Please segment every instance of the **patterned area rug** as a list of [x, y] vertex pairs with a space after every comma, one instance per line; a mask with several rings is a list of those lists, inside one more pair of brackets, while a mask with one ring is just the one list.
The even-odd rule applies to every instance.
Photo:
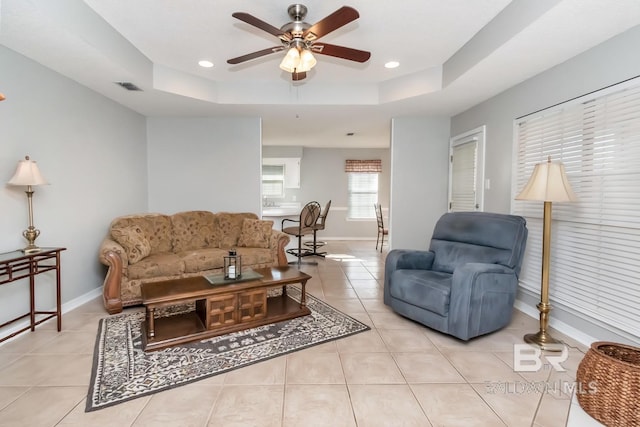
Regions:
[[[144, 319], [144, 311], [128, 313], [106, 317], [100, 321], [94, 354], [93, 367], [85, 411], [89, 412], [199, 380], [319, 344], [369, 330], [368, 326], [341, 312], [307, 293], [307, 305], [311, 311], [310, 315], [191, 343], [153, 352], [145, 353], [142, 349], [140, 324]], [[287, 286], [288, 295], [299, 301], [300, 291], [297, 287]]]

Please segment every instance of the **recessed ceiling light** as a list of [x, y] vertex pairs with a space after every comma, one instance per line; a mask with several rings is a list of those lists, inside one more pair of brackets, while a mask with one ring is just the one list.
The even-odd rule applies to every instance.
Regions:
[[211, 62], [206, 60], [202, 60], [197, 63], [202, 67], [206, 68], [210, 68], [213, 67], [214, 64]]
[[396, 68], [400, 65], [399, 62], [395, 61], [392, 61], [388, 62], [384, 65], [385, 67], [386, 68], [391, 69]]

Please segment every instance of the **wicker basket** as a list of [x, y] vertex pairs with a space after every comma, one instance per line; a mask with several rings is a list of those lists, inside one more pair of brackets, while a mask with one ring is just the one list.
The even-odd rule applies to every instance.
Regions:
[[609, 427], [617, 427], [640, 426], [640, 348], [609, 342], [594, 342], [579, 365], [576, 376], [577, 384], [576, 393], [579, 404], [587, 413], [600, 422]]

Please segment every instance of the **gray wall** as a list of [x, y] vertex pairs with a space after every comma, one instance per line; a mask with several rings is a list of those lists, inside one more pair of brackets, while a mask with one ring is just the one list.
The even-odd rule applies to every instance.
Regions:
[[485, 211], [509, 213], [514, 194], [511, 190], [514, 119], [636, 76], [640, 74], [640, 56], [636, 53], [640, 42], [640, 25], [618, 36], [516, 86], [452, 118], [450, 135], [454, 136], [483, 125], [487, 125], [485, 177], [491, 180], [491, 189], [485, 191]]
[[291, 147], [265, 146], [263, 150], [263, 157], [301, 157], [301, 189], [286, 189], [285, 202], [290, 202], [294, 199], [302, 204], [314, 200], [319, 202], [323, 208], [329, 199], [333, 201], [324, 231], [318, 232], [318, 237], [326, 239], [375, 239], [377, 234], [377, 226], [375, 218], [371, 220], [347, 220], [348, 192], [348, 175], [344, 172], [345, 160], [350, 159], [366, 160], [377, 159], [382, 159], [382, 172], [379, 176], [379, 201], [385, 210], [385, 216], [388, 209], [390, 197], [390, 149], [358, 149]]
[[448, 162], [450, 126], [449, 118], [406, 117], [393, 119], [391, 149], [391, 181], [390, 234], [390, 248], [415, 249], [427, 249], [435, 223], [442, 214], [447, 211], [448, 185]]
[[[34, 187], [34, 225], [42, 231], [35, 244], [42, 246], [61, 246], [69, 249], [62, 253], [62, 297], [66, 303], [102, 286], [104, 270], [98, 261], [97, 250], [111, 220], [116, 216], [135, 211], [145, 211], [147, 207], [146, 134], [145, 118], [4, 47], [0, 47], [0, 87], [7, 99], [0, 103], [0, 180], [4, 183], [0, 188], [0, 252], [12, 251], [27, 245], [21, 234], [28, 224], [27, 199], [23, 188], [4, 185], [13, 175], [18, 161], [28, 155], [37, 162], [42, 173], [51, 185]], [[0, 323], [27, 312], [29, 307], [28, 280], [0, 286]], [[50, 272], [37, 277], [37, 306], [41, 311], [55, 307], [54, 275]]]
[[[510, 89], [467, 111], [452, 118], [451, 133], [455, 135], [486, 124], [487, 128], [486, 151], [486, 178], [491, 178], [491, 189], [486, 192], [485, 203], [485, 210], [509, 213], [516, 189], [511, 189], [514, 119], [625, 80], [640, 75], [640, 57], [637, 53], [640, 42], [640, 26], [630, 30]], [[626, 341], [610, 331], [604, 330], [573, 314], [570, 307], [562, 307], [555, 303], [551, 318], [551, 324], [558, 319], [573, 329], [571, 335], [588, 334], [585, 338], [594, 337], [604, 340]], [[524, 309], [529, 308], [532, 313], [536, 312], [535, 305], [540, 298], [521, 291], [518, 297]]]
[[259, 118], [216, 117], [212, 118], [148, 118], [149, 211], [169, 214], [189, 210], [253, 212], [259, 215], [261, 211], [261, 122]]

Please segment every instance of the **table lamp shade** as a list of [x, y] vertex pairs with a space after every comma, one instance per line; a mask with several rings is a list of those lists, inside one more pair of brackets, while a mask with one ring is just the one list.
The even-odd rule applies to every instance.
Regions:
[[29, 159], [29, 156], [25, 156], [25, 160], [19, 160], [15, 175], [9, 180], [8, 184], [19, 186], [28, 186], [45, 185], [49, 183], [44, 178], [41, 173], [36, 162]]
[[576, 201], [577, 199], [566, 176], [564, 166], [562, 163], [553, 162], [549, 159], [546, 163], [540, 163], [536, 165], [532, 174], [522, 191], [516, 196], [516, 200], [524, 200], [554, 202], [561, 202]]

